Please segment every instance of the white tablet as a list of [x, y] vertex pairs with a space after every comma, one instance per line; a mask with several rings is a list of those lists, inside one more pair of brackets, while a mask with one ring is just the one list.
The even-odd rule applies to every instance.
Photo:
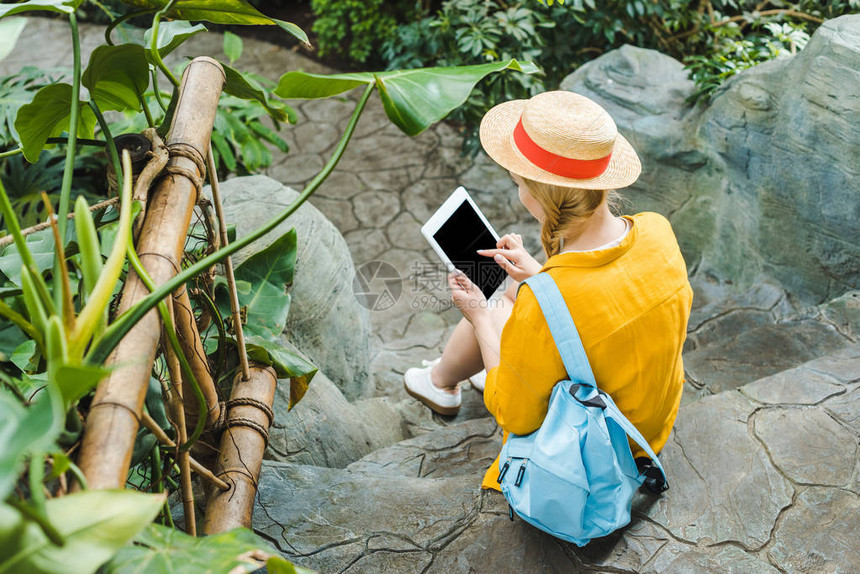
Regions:
[[499, 237], [464, 187], [460, 186], [452, 194], [422, 227], [421, 232], [445, 264], [449, 272], [456, 268], [464, 272], [481, 290], [488, 299], [506, 279], [507, 274], [492, 258], [480, 255], [476, 251], [480, 249], [495, 249]]

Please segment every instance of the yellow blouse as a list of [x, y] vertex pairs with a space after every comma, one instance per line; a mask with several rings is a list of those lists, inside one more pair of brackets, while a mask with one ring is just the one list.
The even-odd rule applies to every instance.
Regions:
[[[646, 212], [626, 217], [633, 226], [618, 246], [596, 251], [560, 253], [549, 258], [541, 270], [548, 272], [557, 283], [572, 315], [599, 387], [611, 395], [618, 407], [640, 431], [658, 454], [667, 441], [677, 414], [684, 383], [684, 373], [681, 356], [693, 295], [687, 276], [686, 266], [669, 222], [659, 214]], [[511, 315], [501, 332], [500, 365], [488, 371], [484, 391], [485, 404], [503, 430], [505, 441], [508, 433], [527, 434], [539, 428], [547, 412], [549, 396], [555, 383], [568, 378], [541, 309], [527, 284], [519, 289]], [[499, 457], [483, 476], [482, 488], [498, 489]], [[634, 458], [645, 453], [631, 441]]]

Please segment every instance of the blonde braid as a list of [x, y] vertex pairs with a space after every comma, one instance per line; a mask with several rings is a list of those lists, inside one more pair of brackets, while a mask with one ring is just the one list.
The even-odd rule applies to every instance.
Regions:
[[605, 199], [610, 202], [610, 207], [615, 208], [617, 201], [617, 196], [613, 191], [591, 190], [564, 187], [539, 182], [522, 177], [531, 194], [536, 199], [542, 208], [545, 215], [542, 225], [541, 234], [541, 242], [548, 258], [559, 253], [561, 249], [561, 241], [564, 236], [575, 235], [572, 231], [590, 218]]

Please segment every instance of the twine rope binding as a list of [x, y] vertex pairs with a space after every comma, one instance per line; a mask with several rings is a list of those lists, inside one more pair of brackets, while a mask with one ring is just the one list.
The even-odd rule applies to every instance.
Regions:
[[252, 406], [257, 408], [261, 411], [266, 414], [270, 427], [273, 423], [274, 419], [274, 414], [272, 409], [269, 405], [262, 401], [260, 401], [251, 397], [238, 397], [230, 399], [226, 402], [226, 406], [228, 409], [235, 406]]

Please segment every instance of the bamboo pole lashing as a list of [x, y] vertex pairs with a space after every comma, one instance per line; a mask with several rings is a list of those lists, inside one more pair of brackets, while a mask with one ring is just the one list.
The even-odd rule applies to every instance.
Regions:
[[[80, 452], [79, 465], [92, 489], [122, 488], [126, 479], [150, 375], [161, 333], [161, 320], [154, 308], [131, 329], [113, 351], [107, 362], [112, 368], [111, 374], [99, 383], [90, 410]], [[160, 179], [149, 197], [147, 211], [137, 246], [139, 257], [156, 285], [162, 285], [179, 271], [187, 231], [199, 191], [199, 182], [190, 177], [198, 172], [196, 163], [185, 156], [172, 156], [166, 168], [168, 175]], [[167, 145], [183, 144], [202, 151], [208, 148], [219, 97], [225, 81], [223, 69], [213, 58], [196, 58], [189, 64], [184, 73]], [[126, 311], [150, 292], [134, 273], [129, 273], [123, 289], [118, 314]]]
[[275, 371], [268, 366], [251, 365], [249, 379], [243, 380], [241, 372], [237, 373], [227, 407], [228, 412], [225, 427], [222, 433], [219, 455], [214, 471], [217, 476], [221, 476], [232, 486], [229, 492], [214, 491], [209, 497], [202, 525], [202, 532], [207, 535], [229, 530], [238, 527], [250, 527], [258, 481], [272, 417], [272, 408], [277, 380]]

